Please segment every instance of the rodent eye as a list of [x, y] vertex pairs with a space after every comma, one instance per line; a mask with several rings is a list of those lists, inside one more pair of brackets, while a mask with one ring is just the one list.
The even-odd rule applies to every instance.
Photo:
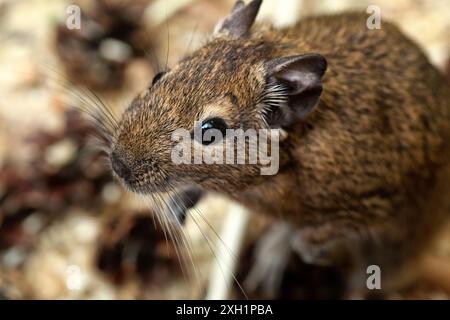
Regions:
[[167, 72], [168, 71], [160, 71], [162, 72], [158, 72], [154, 77], [151, 84], [152, 86], [160, 80]]
[[197, 141], [198, 141], [205, 145], [210, 145], [210, 144], [219, 142], [226, 134], [226, 130], [228, 127], [225, 121], [222, 118], [217, 117], [211, 118], [206, 120], [202, 122], [201, 129], [201, 137], [195, 137]]

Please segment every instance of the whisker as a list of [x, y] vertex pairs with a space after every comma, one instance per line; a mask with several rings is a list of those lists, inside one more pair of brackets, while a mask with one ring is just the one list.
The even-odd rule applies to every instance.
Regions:
[[[186, 268], [188, 264], [186, 260], [186, 258], [179, 249], [183, 248], [182, 243], [180, 239], [180, 235], [178, 232], [178, 230], [174, 229], [173, 224], [169, 220], [167, 216], [161, 208], [160, 214], [161, 213], [161, 217], [164, 223], [164, 227], [167, 228], [169, 236], [174, 244], [175, 249], [179, 262], [184, 274], [185, 278], [189, 281], [188, 273]], [[161, 195], [158, 195], [159, 199], [164, 202], [164, 201]]]
[[[150, 45], [146, 45], [144, 48], [144, 45], [140, 44], [139, 43], [140, 48], [145, 54], [145, 56], [149, 59], [151, 66], [155, 73], [156, 74], [162, 71], [161, 65], [157, 55], [155, 52], [154, 48]], [[150, 49], [151, 54], [148, 52]]]
[[61, 79], [52, 78], [57, 81], [60, 80], [62, 85], [63, 84], [67, 83], [66, 87], [69, 91], [73, 88], [76, 88], [81, 91], [82, 94], [88, 98], [90, 102], [94, 104], [98, 108], [105, 112], [105, 115], [108, 115], [112, 123], [117, 123], [116, 119], [111, 110], [99, 97], [94, 91], [86, 87], [77, 85], [70, 80], [63, 72], [48, 64], [42, 63], [47, 69], [48, 71], [52, 72], [57, 76], [61, 78]]
[[[204, 238], [207, 242], [207, 244], [217, 263], [217, 264], [221, 271], [224, 281], [226, 281], [224, 272], [217, 255], [211, 243], [215, 244], [215, 248], [219, 249], [216, 242], [211, 241], [205, 234], [197, 221], [194, 216], [191, 215], [191, 217]], [[232, 258], [235, 263], [238, 260], [234, 254], [222, 239], [213, 227], [201, 213], [199, 209], [194, 206], [192, 211], [198, 214], [207, 225], [211, 229], [215, 235], [220, 241], [220, 242], [227, 250], [228, 255]], [[242, 293], [247, 300], [248, 298], [246, 294], [245, 291], [237, 279], [233, 271], [234, 270], [227, 270], [230, 274]], [[171, 187], [173, 188], [174, 195], [178, 200], [182, 199], [175, 187]], [[179, 203], [176, 200], [175, 203]]]
[[[179, 220], [175, 218], [176, 219], [172, 219], [177, 223], [178, 230], [181, 234], [180, 235], [183, 246], [186, 250], [191, 264], [193, 269], [192, 269], [197, 280], [200, 284], [200, 280], [199, 277], [200, 273], [195, 264], [194, 261], [192, 253], [194, 252], [192, 247], [190, 241], [188, 241], [186, 235], [183, 230], [183, 226], [180, 224]], [[175, 216], [173, 212], [171, 211], [172, 209], [164, 199], [163, 200], [166, 207], [170, 212], [173, 218]], [[168, 194], [171, 192], [166, 189], [165, 188], [165, 192]], [[175, 204], [180, 208], [178, 203]], [[176, 190], [172, 190], [172, 192], [174, 191]], [[181, 208], [184, 209], [186, 208]]]
[[168, 245], [168, 239], [167, 234], [174, 245], [175, 250], [183, 275], [185, 279], [189, 280], [188, 274], [185, 268], [187, 265], [186, 261], [183, 255], [179, 252], [179, 247], [182, 247], [177, 236], [174, 235], [174, 231], [166, 217], [164, 210], [160, 202], [162, 199], [160, 195], [152, 193], [150, 194], [156, 207], [155, 214], [156, 212], [156, 218], [159, 224], [162, 228], [165, 236], [166, 241], [166, 245]]
[[194, 28], [189, 41], [186, 49], [185, 56], [188, 54], [189, 54], [190, 49], [193, 42], [193, 40], [195, 36], [196, 32], [198, 28], [198, 21], [194, 26]]
[[[46, 76], [51, 80], [55, 80], [52, 82], [61, 88], [73, 98], [83, 105], [83, 107], [77, 106], [74, 107], [90, 115], [94, 118], [96, 124], [100, 125], [108, 129], [108, 135], [111, 135], [112, 132], [115, 132], [118, 127], [118, 123], [110, 108], [103, 102], [97, 94], [87, 88], [76, 85], [66, 76], [60, 71], [47, 64], [43, 64], [47, 70], [53, 73], [55, 77], [48, 75]], [[105, 125], [103, 119], [107, 122], [108, 128]], [[99, 113], [102, 117], [94, 116]]]
[[[231, 258], [236, 265], [238, 260], [234, 253], [229, 247], [223, 240], [219, 234], [216, 231], [210, 224], [203, 215], [202, 216], [198, 210], [194, 210], [200, 218], [202, 218], [205, 222], [210, 228], [216, 236], [227, 251], [227, 253]], [[230, 273], [234, 281], [246, 299], [248, 299], [248, 298], [245, 291], [240, 283], [236, 277], [236, 276], [232, 270], [229, 270]]]
[[165, 21], [167, 33], [167, 48], [166, 53], [165, 70], [169, 69], [168, 68], [169, 51], [170, 49], [170, 34], [168, 18], [167, 13], [167, 8], [166, 6], [165, 15]]

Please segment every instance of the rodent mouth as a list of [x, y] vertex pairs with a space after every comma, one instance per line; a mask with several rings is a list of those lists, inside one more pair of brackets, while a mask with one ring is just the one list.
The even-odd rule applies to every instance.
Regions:
[[146, 173], [140, 175], [136, 177], [133, 177], [129, 179], [124, 179], [118, 176], [118, 178], [124, 186], [132, 192], [145, 195], [146, 194], [150, 194], [159, 192], [163, 192], [167, 191], [170, 187], [170, 181], [168, 177], [161, 178], [156, 180], [150, 173], [146, 172]]

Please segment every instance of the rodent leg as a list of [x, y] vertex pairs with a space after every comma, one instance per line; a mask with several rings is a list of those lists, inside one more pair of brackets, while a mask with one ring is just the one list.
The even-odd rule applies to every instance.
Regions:
[[245, 280], [244, 285], [248, 291], [253, 291], [261, 287], [263, 294], [269, 298], [274, 296], [279, 290], [284, 273], [291, 254], [292, 250], [289, 244], [294, 230], [293, 226], [287, 223], [281, 222], [273, 225], [262, 237], [257, 243], [255, 250], [254, 264]]
[[348, 257], [348, 249], [346, 245], [346, 241], [343, 239], [337, 238], [318, 243], [309, 241], [308, 231], [304, 232], [300, 230], [297, 230], [294, 235], [292, 235], [290, 239], [291, 243], [290, 244], [293, 251], [298, 254], [304, 263], [320, 266], [330, 266], [345, 262], [346, 257]]

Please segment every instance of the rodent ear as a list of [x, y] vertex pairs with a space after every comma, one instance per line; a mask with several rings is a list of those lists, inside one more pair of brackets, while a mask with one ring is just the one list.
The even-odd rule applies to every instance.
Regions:
[[246, 6], [243, 0], [238, 0], [235, 4], [232, 10], [230, 15], [228, 16], [218, 24], [216, 25], [214, 33], [216, 35], [221, 34], [225, 34], [234, 37], [238, 38], [244, 36], [250, 29], [254, 22], [260, 7], [262, 3], [262, 0], [253, 0], [249, 3]]
[[[275, 91], [286, 98], [286, 104], [278, 106], [267, 115], [267, 121], [270, 125], [288, 127], [297, 122], [305, 119], [310, 113], [318, 102], [322, 91], [322, 78], [327, 68], [327, 62], [325, 58], [318, 54], [305, 54], [303, 55], [271, 59], [266, 65], [267, 75], [267, 82], [270, 88], [277, 88]], [[270, 100], [270, 91], [268, 93]]]

